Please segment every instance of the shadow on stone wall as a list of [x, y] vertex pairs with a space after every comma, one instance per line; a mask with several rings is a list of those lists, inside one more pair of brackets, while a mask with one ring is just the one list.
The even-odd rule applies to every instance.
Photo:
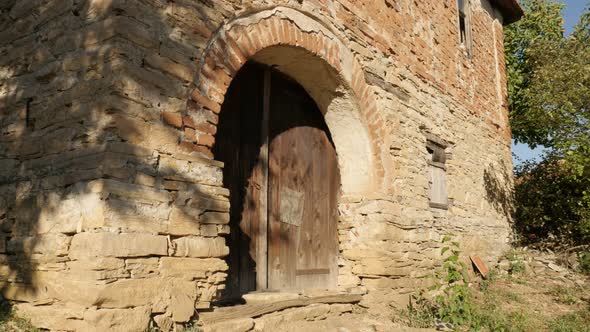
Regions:
[[[146, 4], [139, 1], [89, 1], [59, 0], [42, 2], [7, 0], [0, 5], [0, 291], [7, 300], [42, 305], [62, 302], [85, 302], [84, 293], [77, 299], [51, 288], [69, 276], [92, 284], [114, 284], [123, 279], [133, 279], [136, 273], [127, 262], [127, 257], [140, 258], [170, 256], [199, 258], [222, 257], [227, 254], [223, 240], [216, 250], [209, 244], [228, 233], [229, 192], [222, 187], [222, 165], [194, 151], [180, 150], [178, 144], [181, 131], [162, 122], [163, 112], [180, 113], [186, 109], [186, 100], [197, 69], [196, 59], [221, 21], [234, 14], [212, 2], [177, 5], [157, 2]], [[143, 252], [113, 253], [99, 245], [81, 243], [74, 238], [80, 234], [98, 232], [148, 234], [168, 237], [167, 253], [157, 253], [147, 248]], [[103, 255], [126, 262], [116, 271], [105, 271], [98, 268], [79, 267], [74, 261], [88, 261]], [[213, 295], [190, 294], [191, 301], [210, 302]], [[210, 282], [208, 292], [216, 292], [220, 287], [218, 279]], [[189, 317], [173, 317], [177, 323], [187, 321]], [[131, 245], [114, 241], [129, 250]], [[157, 277], [157, 272], [140, 277]], [[114, 307], [127, 308], [126, 303]]]
[[507, 165], [505, 161], [500, 161], [500, 164], [490, 164], [484, 171], [484, 176], [483, 176], [485, 191], [487, 200], [499, 214], [504, 215], [508, 220], [512, 220], [512, 215], [514, 207], [513, 186], [512, 188], [513, 179], [512, 166]]

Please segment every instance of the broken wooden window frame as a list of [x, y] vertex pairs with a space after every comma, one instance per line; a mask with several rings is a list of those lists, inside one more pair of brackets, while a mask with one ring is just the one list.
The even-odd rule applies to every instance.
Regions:
[[460, 45], [465, 51], [467, 56], [471, 59], [472, 53], [472, 39], [470, 19], [471, 18], [470, 11], [470, 0], [457, 0], [458, 14], [458, 18], [459, 40]]

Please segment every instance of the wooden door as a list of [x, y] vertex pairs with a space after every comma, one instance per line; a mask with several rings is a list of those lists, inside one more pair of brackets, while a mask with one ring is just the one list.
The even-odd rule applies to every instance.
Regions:
[[271, 84], [269, 126], [269, 147], [268, 212], [269, 227], [268, 250], [268, 289], [289, 289], [334, 288], [337, 283], [337, 222], [338, 218], [337, 203], [340, 181], [335, 150], [322, 114], [315, 103], [301, 86], [278, 73], [272, 73]]
[[303, 88], [282, 74], [257, 64], [247, 64], [237, 75], [228, 90], [220, 116], [216, 144], [214, 148], [215, 158], [224, 162], [224, 184], [230, 191], [231, 209], [228, 264], [230, 268], [225, 294], [225, 298], [234, 298], [253, 290], [284, 290], [318, 288], [335, 288], [337, 284], [337, 219], [337, 203], [340, 181], [335, 150], [322, 114]]

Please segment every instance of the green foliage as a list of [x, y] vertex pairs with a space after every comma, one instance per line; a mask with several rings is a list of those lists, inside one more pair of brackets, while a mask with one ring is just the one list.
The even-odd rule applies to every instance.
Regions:
[[435, 318], [444, 322], [453, 324], [456, 326], [468, 326], [473, 312], [473, 299], [472, 292], [468, 284], [467, 266], [460, 259], [460, 246], [458, 242], [452, 241], [451, 236], [445, 236], [442, 240], [443, 246], [441, 252], [444, 258], [442, 266], [436, 270], [431, 277], [434, 282], [428, 291], [435, 294], [433, 298], [428, 297], [424, 291], [412, 296], [406, 312], [408, 324], [413, 327], [431, 327]]
[[421, 291], [417, 294], [412, 294], [408, 305], [406, 309], [399, 312], [402, 316], [406, 318], [404, 322], [406, 326], [417, 328], [427, 328], [432, 327], [436, 317], [436, 308], [432, 302], [425, 296], [424, 291]]
[[575, 174], [565, 161], [548, 158], [543, 164], [539, 165], [529, 162], [521, 164], [516, 170], [515, 199], [514, 226], [523, 243], [527, 244], [539, 241], [552, 242], [561, 245], [578, 245], [590, 243], [590, 182], [590, 176], [582, 178], [576, 178]]
[[0, 332], [39, 332], [40, 330], [31, 325], [29, 321], [17, 315], [11, 305], [7, 302], [0, 298]]
[[516, 186], [516, 227], [525, 235], [532, 234], [538, 239], [552, 234], [560, 240], [576, 243], [584, 243], [590, 236], [590, 10], [586, 9], [571, 35], [564, 37], [561, 13], [564, 5], [554, 0], [522, 0], [521, 4], [525, 11], [525, 17], [520, 21], [507, 27], [505, 31], [505, 45], [508, 73], [508, 89], [512, 132], [516, 141], [526, 143], [533, 147], [540, 145], [547, 147], [545, 158], [538, 164], [528, 163], [517, 169], [516, 174], [519, 179]]
[[531, 331], [531, 327], [535, 324], [531, 322], [531, 318], [524, 313], [520, 312], [508, 312], [504, 311], [501, 301], [492, 297], [481, 306], [477, 306], [471, 321], [469, 328], [470, 331], [497, 331], [512, 332]]
[[579, 266], [578, 268], [580, 272], [586, 274], [590, 275], [590, 252], [583, 252], [578, 255], [579, 262]]
[[511, 125], [514, 137], [518, 140], [532, 145], [543, 144], [549, 133], [549, 129], [543, 126], [544, 117], [540, 115], [532, 92], [535, 82], [533, 78], [540, 64], [532, 57], [541, 44], [555, 43], [563, 38], [563, 21], [561, 14], [564, 5], [555, 1], [539, 0], [526, 0], [520, 2], [525, 12], [525, 16], [519, 21], [505, 28], [505, 46], [506, 62], [508, 73], [508, 95], [511, 112]]
[[553, 296], [555, 298], [556, 302], [563, 304], [570, 305], [577, 303], [579, 300], [577, 296], [576, 295], [577, 290], [572, 288], [558, 286], [553, 288], [549, 291], [549, 294]]
[[525, 266], [524, 262], [520, 256], [513, 250], [506, 255], [506, 257], [510, 263], [510, 267], [509, 272], [512, 275], [521, 273], [525, 272]]
[[442, 255], [448, 254], [444, 259], [442, 267], [434, 272], [435, 283], [430, 289], [439, 291], [434, 300], [437, 308], [436, 316], [443, 321], [457, 325], [464, 325], [472, 313], [472, 295], [468, 285], [467, 267], [464, 262], [460, 261], [460, 252], [459, 243], [452, 240], [450, 236], [444, 236], [441, 243], [445, 244], [441, 251]]
[[[500, 276], [492, 269], [488, 279], [482, 281], [479, 285], [479, 292], [469, 287], [465, 264], [461, 264], [459, 243], [453, 241], [447, 236], [443, 238], [444, 246], [442, 250], [444, 259], [441, 267], [435, 270], [432, 276], [434, 280], [433, 286], [427, 291], [423, 290], [411, 296], [409, 304], [406, 309], [397, 313], [402, 315], [400, 321], [409, 327], [422, 328], [434, 327], [434, 320], [439, 319], [444, 322], [454, 324], [454, 331], [494, 331], [509, 332], [550, 331], [565, 332], [582, 331], [590, 332], [590, 308], [578, 311], [552, 319], [545, 313], [525, 309], [532, 300], [528, 297], [530, 290], [526, 294], [518, 293], [510, 287], [494, 287], [493, 285], [507, 284], [512, 278], [499, 280]], [[562, 287], [552, 289], [548, 293], [554, 296], [558, 302], [567, 305], [576, 305], [580, 302], [576, 295], [583, 289]], [[523, 262], [517, 251], [508, 252], [506, 257], [512, 262]]]
[[508, 90], [511, 113], [511, 124], [515, 140], [534, 146], [542, 144], [553, 149], [578, 149], [577, 143], [583, 143], [587, 146], [588, 133], [581, 132], [588, 129], [590, 97], [590, 69], [588, 65], [590, 58], [590, 41], [588, 29], [590, 25], [589, 12], [584, 12], [572, 36], [564, 37], [563, 20], [561, 14], [564, 4], [553, 0], [525, 0], [520, 2], [526, 15], [518, 22], [505, 28], [505, 46], [508, 74]]
[[506, 292], [502, 294], [493, 293], [489, 292], [489, 285], [496, 276], [495, 272], [489, 275], [493, 278], [483, 281], [479, 288], [485, 292], [488, 299], [482, 304], [477, 303], [473, 291], [468, 285], [467, 266], [460, 259], [460, 247], [458, 242], [452, 241], [451, 236], [445, 236], [442, 241], [445, 245], [442, 249], [442, 253], [445, 257], [442, 266], [433, 273], [434, 283], [428, 290], [435, 293], [433, 300], [423, 291], [413, 295], [407, 309], [400, 313], [406, 318], [404, 323], [411, 327], [425, 328], [432, 327], [435, 319], [439, 319], [444, 322], [451, 323], [459, 330], [478, 331], [482, 330], [495, 331], [529, 331], [532, 324], [529, 318], [522, 313], [512, 313], [503, 311], [502, 305], [499, 304], [503, 298], [513, 301], [523, 301], [518, 295]]
[[584, 12], [572, 36], [564, 37], [561, 16], [563, 4], [550, 0], [526, 0], [521, 3], [526, 14], [523, 20], [506, 28], [506, 54], [509, 80], [508, 85], [512, 128], [515, 139], [533, 146], [542, 145], [548, 147], [550, 151], [540, 166], [531, 163], [525, 164], [516, 171], [520, 180], [516, 186], [516, 222], [521, 234], [532, 234], [538, 238], [552, 234], [560, 240], [572, 238], [573, 243], [584, 243], [590, 236], [590, 65], [590, 11]]
[[585, 309], [559, 317], [556, 319], [550, 322], [549, 327], [552, 332], [590, 332], [590, 307], [585, 308]]

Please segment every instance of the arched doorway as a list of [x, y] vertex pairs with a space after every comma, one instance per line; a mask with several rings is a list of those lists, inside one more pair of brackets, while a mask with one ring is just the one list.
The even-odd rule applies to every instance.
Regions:
[[314, 101], [300, 85], [289, 77], [270, 67], [249, 61], [236, 75], [227, 91], [220, 115], [214, 150], [215, 159], [225, 162], [224, 184], [230, 191], [231, 208], [228, 263], [230, 267], [224, 298], [235, 298], [250, 291], [269, 290], [329, 289], [337, 287], [338, 223], [338, 197], [340, 190], [340, 175], [335, 147], [323, 116]]

